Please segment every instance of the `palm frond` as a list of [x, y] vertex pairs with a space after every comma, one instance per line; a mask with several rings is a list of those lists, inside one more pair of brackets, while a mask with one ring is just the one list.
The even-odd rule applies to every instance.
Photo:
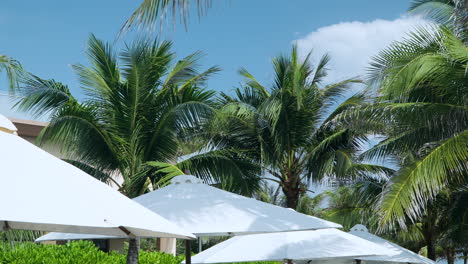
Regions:
[[250, 195], [259, 189], [259, 181], [260, 169], [256, 164], [249, 161], [249, 159], [240, 153], [227, 149], [222, 149], [220, 150], [214, 150], [203, 153], [197, 154], [177, 164], [177, 167], [181, 168], [182, 171], [186, 170], [192, 174], [199, 177], [208, 183], [221, 185], [225, 189], [246, 195]]
[[457, 182], [463, 174], [468, 169], [466, 162], [468, 158], [468, 131], [465, 131], [443, 142], [432, 150], [420, 160], [417, 161], [410, 166], [405, 167], [401, 169], [396, 177], [392, 178], [389, 188], [386, 191], [381, 204], [381, 224], [388, 226], [394, 226], [397, 222], [401, 227], [406, 225], [406, 216], [414, 222], [423, 213], [425, 203], [434, 197], [440, 189], [444, 187], [449, 182]]
[[239, 74], [245, 78], [245, 82], [247, 86], [251, 89], [255, 89], [260, 92], [263, 96], [268, 97], [270, 96], [270, 93], [266, 90], [264, 86], [260, 84], [256, 78], [249, 72], [245, 68], [241, 68], [239, 71]]
[[[150, 30], [153, 30], [158, 21], [162, 24], [168, 18], [172, 17], [172, 22], [174, 23], [178, 15], [187, 27], [188, 16], [189, 18], [190, 4], [191, 0], [144, 0], [140, 6], [136, 10], [125, 23], [120, 30], [120, 34], [124, 33], [134, 27], [138, 27], [140, 26]], [[202, 15], [211, 5], [211, 0], [196, 0], [198, 8], [198, 16]]]
[[72, 104], [67, 104], [62, 107], [53, 115], [50, 123], [41, 133], [37, 140], [41, 144], [49, 143], [60, 147], [61, 151], [70, 155], [80, 161], [91, 165], [101, 170], [110, 170], [118, 168], [118, 158], [116, 155], [118, 152], [112, 142], [112, 136], [108, 134], [104, 127], [100, 122], [96, 112], [96, 108], [90, 105], [82, 105], [74, 103]]
[[32, 112], [35, 117], [48, 113], [54, 114], [55, 111], [68, 102], [77, 102], [71, 94], [67, 86], [53, 80], [44, 80], [36, 76], [30, 74], [23, 78], [22, 82], [23, 84], [20, 89], [24, 95], [15, 105], [20, 111]]
[[[87, 67], [80, 64], [72, 66], [79, 78], [80, 83], [87, 93], [90, 98], [108, 98], [114, 101], [120, 100], [112, 88], [120, 84], [121, 79], [117, 56], [114, 52], [112, 46], [98, 39], [94, 35], [90, 35], [88, 42], [87, 54], [91, 67]], [[101, 100], [101, 104], [106, 101]]]
[[[312, 85], [319, 85], [328, 74], [328, 70], [327, 66], [329, 63], [331, 59], [331, 56], [328, 54], [324, 54], [320, 59], [317, 66], [315, 71], [314, 76], [311, 82]], [[308, 61], [308, 60], [307, 56], [306, 59], [303, 61]], [[310, 57], [311, 53], [310, 54], [309, 52], [308, 57]]]
[[14, 92], [18, 85], [19, 78], [23, 75], [26, 74], [25, 71], [21, 65], [20, 62], [14, 59], [2, 54], [0, 54], [0, 72], [5, 71], [6, 74], [8, 79], [10, 92]]
[[453, 21], [454, 10], [455, 6], [454, 1], [450, 0], [413, 0], [410, 5], [409, 11], [418, 14], [422, 14], [428, 17], [441, 24], [450, 25]]

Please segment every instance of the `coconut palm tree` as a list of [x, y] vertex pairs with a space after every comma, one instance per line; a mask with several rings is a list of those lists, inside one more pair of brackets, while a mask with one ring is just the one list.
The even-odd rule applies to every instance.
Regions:
[[[117, 56], [112, 46], [90, 36], [87, 53], [90, 66], [78, 65], [73, 66], [79, 78], [85, 97], [81, 102], [74, 97], [67, 86], [52, 80], [46, 80], [30, 75], [25, 81], [21, 90], [25, 96], [18, 104], [19, 109], [30, 111], [35, 114], [51, 113], [51, 121], [38, 138], [39, 144], [53, 144], [58, 146], [63, 153], [67, 154], [67, 161], [101, 180], [117, 186], [121, 192], [129, 197], [134, 197], [156, 188], [173, 175], [169, 175], [161, 168], [151, 163], [162, 162], [166, 164], [176, 163], [184, 142], [189, 141], [198, 133], [202, 125], [213, 114], [213, 99], [215, 92], [203, 88], [208, 77], [219, 71], [219, 67], [212, 67], [202, 72], [198, 71], [197, 64], [200, 54], [195, 53], [175, 62], [175, 55], [171, 50], [171, 42], [140, 39], [129, 45]], [[206, 153], [192, 156], [181, 167], [209, 182], [219, 182], [222, 177], [255, 178], [258, 174], [244, 169], [240, 160], [231, 160], [227, 157], [219, 158], [215, 154]], [[138, 240], [130, 239], [128, 263], [138, 263]]]
[[467, 185], [468, 155], [468, 80], [467, 76], [468, 48], [450, 29], [442, 27], [426, 29], [421, 28], [411, 33], [405, 41], [395, 43], [374, 58], [370, 70], [370, 82], [377, 87], [381, 96], [376, 102], [358, 111], [354, 118], [380, 124], [387, 128], [385, 132], [387, 138], [362, 155], [365, 157], [376, 160], [392, 157], [397, 159], [408, 158], [386, 186], [380, 205], [381, 227], [393, 228], [395, 224], [404, 227], [409, 223], [413, 223], [427, 213], [429, 202], [449, 185]]
[[320, 180], [326, 177], [349, 178], [358, 177], [368, 173], [381, 173], [387, 171], [384, 167], [355, 163], [355, 155], [367, 136], [342, 126], [334, 121], [334, 117], [351, 106], [362, 103], [365, 98], [361, 95], [352, 96], [340, 103], [336, 103], [344, 98], [351, 84], [361, 82], [355, 79], [348, 79], [341, 82], [321, 87], [321, 84], [327, 73], [327, 67], [330, 57], [326, 55], [321, 58], [316, 67], [312, 66], [309, 53], [302, 61], [295, 45], [289, 55], [281, 55], [273, 59], [274, 73], [273, 85], [269, 90], [259, 83], [245, 68], [239, 71], [246, 80], [244, 86], [235, 90], [235, 97], [223, 93], [220, 101], [221, 107], [212, 121], [210, 132], [211, 143], [215, 146], [224, 148], [228, 146], [249, 157], [265, 171], [265, 178], [279, 184], [285, 196], [287, 207], [296, 208], [300, 196], [308, 190], [308, 183], [313, 180]]

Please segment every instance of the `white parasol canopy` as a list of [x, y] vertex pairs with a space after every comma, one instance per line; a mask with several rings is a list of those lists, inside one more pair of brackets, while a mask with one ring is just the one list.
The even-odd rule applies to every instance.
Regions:
[[[199, 237], [208, 236], [227, 236], [243, 234], [275, 232], [329, 228], [340, 228], [341, 225], [314, 217], [299, 213], [293, 210], [273, 205], [225, 191], [202, 183], [198, 178], [188, 175], [183, 175], [172, 178], [172, 184], [133, 199], [145, 207], [156, 212], [170, 221], [187, 230]], [[89, 236], [75, 235], [71, 234], [49, 233], [36, 241], [57, 240], [90, 239]], [[95, 238], [106, 238], [101, 236]]]
[[388, 241], [382, 238], [372, 234], [368, 232], [368, 229], [363, 225], [358, 224], [354, 226], [349, 233], [372, 242], [386, 248], [386, 252], [385, 256], [378, 256], [364, 257], [360, 259], [370, 263], [379, 262], [411, 263], [428, 264], [435, 264], [435, 262], [398, 245]]
[[320, 230], [258, 234], [239, 236], [229, 239], [210, 248], [192, 257], [192, 264], [205, 263], [222, 263], [241, 262], [264, 261], [278, 261], [291, 260], [295, 261], [351, 259], [360, 257], [381, 254], [385, 254], [385, 248], [379, 246], [371, 242], [349, 234], [336, 229], [322, 229]]
[[17, 132], [17, 128], [15, 126], [9, 119], [2, 115], [0, 115], [0, 131], [6, 132], [11, 134], [15, 134]]
[[163, 237], [194, 238], [193, 235], [160, 216], [129, 199], [105, 184], [97, 180], [75, 167], [57, 158], [14, 134], [17, 128], [7, 119], [0, 114], [0, 230], [16, 229], [84, 233], [129, 237]]

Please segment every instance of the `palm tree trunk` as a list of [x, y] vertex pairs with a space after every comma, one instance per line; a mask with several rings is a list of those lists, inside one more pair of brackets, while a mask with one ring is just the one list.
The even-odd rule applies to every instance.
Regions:
[[453, 248], [450, 247], [445, 249], [445, 255], [447, 259], [447, 264], [454, 264], [455, 262], [455, 253]]
[[294, 193], [294, 192], [289, 193], [289, 191], [286, 195], [286, 206], [289, 208], [295, 209], [297, 208], [298, 198]]
[[436, 242], [435, 242], [437, 237], [435, 229], [436, 216], [435, 215], [435, 208], [432, 208], [432, 205], [428, 205], [426, 216], [423, 221], [422, 228], [422, 232], [427, 249], [428, 258], [434, 261], [436, 261], [437, 256], [436, 253]]
[[289, 208], [296, 209], [297, 207], [298, 202], [300, 194], [300, 190], [299, 189], [294, 182], [288, 181], [290, 182], [283, 182], [282, 185], [282, 189], [286, 199], [286, 206]]
[[130, 239], [129, 240], [129, 247], [127, 257], [127, 264], [138, 264], [139, 262], [139, 255], [140, 243], [140, 239], [138, 238], [132, 238]]
[[428, 258], [434, 261], [436, 261], [437, 256], [436, 255], [436, 250], [435, 243], [432, 238], [427, 241], [427, 246]]

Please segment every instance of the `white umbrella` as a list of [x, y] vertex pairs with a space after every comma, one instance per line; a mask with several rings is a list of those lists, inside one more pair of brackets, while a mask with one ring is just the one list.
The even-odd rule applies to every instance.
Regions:
[[[183, 175], [172, 178], [172, 184], [144, 195], [134, 198], [135, 201], [149, 209], [156, 212], [170, 221], [187, 230], [199, 237], [210, 236], [227, 236], [243, 234], [275, 232], [298, 230], [308, 230], [326, 228], [340, 228], [341, 225], [314, 217], [299, 213], [293, 210], [273, 205], [225, 191], [202, 183], [195, 176]], [[73, 239], [90, 239], [81, 235], [66, 235], [58, 233], [51, 233], [42, 237], [37, 241]]]
[[385, 254], [385, 249], [371, 242], [335, 229], [322, 229], [320, 230], [258, 234], [239, 236], [229, 239], [210, 248], [192, 257], [192, 263], [222, 263], [241, 262], [264, 261], [280, 261], [289, 260], [300, 261], [338, 259], [353, 259], [357, 257], [381, 254]]
[[129, 199], [105, 184], [97, 180], [75, 167], [57, 158], [14, 134], [17, 128], [7, 119], [0, 115], [0, 230], [17, 229], [81, 233], [86, 233], [130, 237], [164, 237], [193, 238], [193, 235], [160, 216]]
[[326, 228], [340, 228], [341, 225], [297, 212], [293, 210], [266, 203], [229, 192], [201, 183], [198, 178], [188, 175], [174, 177], [171, 185], [138, 197], [133, 200], [148, 208], [158, 212], [169, 220], [198, 236], [217, 236], [247, 234], [252, 233], [275, 232], [297, 230], [306, 230]]
[[15, 134], [17, 130], [17, 129], [15, 126], [9, 119], [2, 115], [0, 115], [0, 131], [6, 132], [11, 134]]
[[[170, 185], [147, 194], [134, 198], [134, 200], [152, 211], [156, 211], [165, 218], [200, 237], [209, 236], [228, 236], [244, 234], [275, 232], [298, 230], [309, 230], [327, 228], [340, 228], [341, 225], [314, 217], [299, 213], [293, 210], [273, 205], [225, 191], [202, 183], [198, 178], [190, 175], [182, 175], [173, 178]], [[75, 239], [91, 239], [78, 234], [70, 234], [50, 233], [35, 241], [56, 240]], [[186, 240], [186, 258], [190, 263], [190, 241]]]
[[412, 263], [427, 264], [435, 264], [435, 262], [398, 245], [388, 241], [382, 238], [372, 234], [368, 232], [368, 229], [363, 225], [355, 225], [349, 233], [372, 242], [386, 248], [386, 252], [385, 256], [378, 256], [364, 257], [360, 259], [370, 263], [379, 262]]

